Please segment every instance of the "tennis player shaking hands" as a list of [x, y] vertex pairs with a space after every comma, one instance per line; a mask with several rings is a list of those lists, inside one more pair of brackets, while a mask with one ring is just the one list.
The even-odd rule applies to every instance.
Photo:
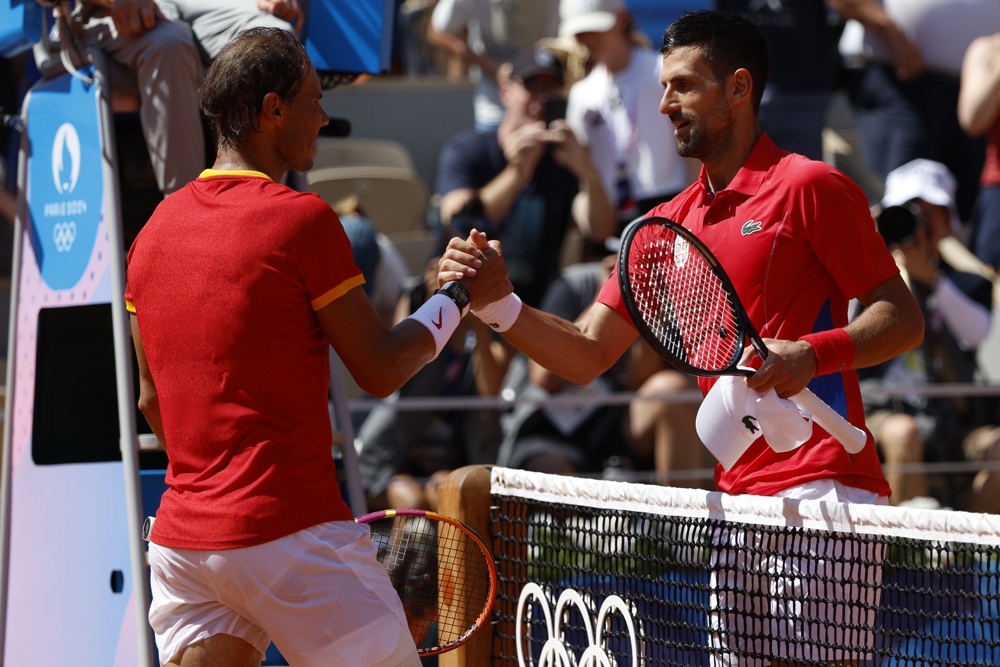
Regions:
[[[308, 171], [312, 166], [318, 132], [327, 122], [319, 78], [302, 45], [286, 30], [257, 27], [240, 34], [211, 64], [201, 90], [202, 105], [214, 128], [218, 151], [213, 167], [159, 205], [128, 253], [127, 303], [139, 365], [140, 407], [168, 454], [167, 485], [149, 538], [153, 599], [149, 616], [163, 665], [257, 665], [272, 640], [291, 665], [363, 665], [416, 667], [420, 664], [399, 599], [376, 555], [367, 527], [357, 524], [338, 490], [328, 409], [330, 344], [364, 390], [380, 397], [392, 393], [441, 350], [467, 309], [500, 299], [511, 290], [501, 261], [486, 262], [475, 277], [432, 296], [420, 310], [388, 330], [361, 287], [364, 281], [335, 212], [315, 194], [298, 192], [281, 184], [288, 170]], [[484, 245], [478, 257], [497, 258], [496, 250]]]
[[[647, 213], [676, 221], [694, 232], [719, 260], [771, 354], [762, 362], [748, 346], [743, 362], [759, 369], [745, 383], [760, 392], [773, 389], [784, 399], [808, 387], [856, 426], [864, 429], [864, 414], [855, 368], [876, 364], [917, 346], [923, 338], [923, 319], [874, 224], [864, 194], [848, 177], [830, 166], [781, 149], [760, 129], [759, 106], [768, 75], [767, 41], [751, 23], [735, 15], [716, 12], [691, 12], [674, 22], [664, 34], [660, 112], [670, 120], [678, 154], [702, 161], [699, 180], [675, 197]], [[626, 310], [617, 275], [612, 276], [596, 298], [596, 303], [573, 323], [521, 305], [515, 293], [474, 312], [501, 332], [521, 351], [564, 378], [584, 385], [609, 367], [639, 335]], [[791, 452], [775, 452], [760, 438], [730, 471], [716, 470], [716, 485], [725, 492], [773, 495], [801, 485], [832, 481], [863, 490], [873, 499], [890, 495], [871, 438], [860, 454], [849, 454], [818, 427], [807, 444]], [[473, 265], [487, 239], [474, 231], [467, 239], [452, 239], [442, 259], [439, 282], [473, 277], [480, 268]], [[848, 323], [848, 302], [855, 297], [867, 306], [862, 316]], [[701, 389], [707, 394], [715, 379], [700, 378]]]

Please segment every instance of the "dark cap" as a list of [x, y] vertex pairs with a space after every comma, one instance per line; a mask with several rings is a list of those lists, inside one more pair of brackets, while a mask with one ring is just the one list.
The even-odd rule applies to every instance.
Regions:
[[561, 61], [553, 52], [546, 49], [538, 49], [517, 55], [511, 62], [512, 67], [511, 74], [512, 78], [524, 81], [540, 75], [548, 75], [561, 82], [563, 81], [563, 70]]

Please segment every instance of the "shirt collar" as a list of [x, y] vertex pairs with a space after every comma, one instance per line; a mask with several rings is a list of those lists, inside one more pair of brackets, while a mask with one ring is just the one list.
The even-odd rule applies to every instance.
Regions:
[[205, 178], [223, 176], [237, 176], [260, 177], [268, 180], [272, 180], [269, 176], [261, 172], [253, 170], [227, 170], [205, 169], [200, 173], [199, 178]]
[[[722, 190], [742, 194], [748, 197], [753, 196], [758, 192], [767, 173], [786, 152], [779, 148], [766, 133], [762, 133], [745, 161], [727, 187]], [[713, 194], [709, 185], [706, 168], [702, 166], [699, 177], [699, 181], [710, 198]]]

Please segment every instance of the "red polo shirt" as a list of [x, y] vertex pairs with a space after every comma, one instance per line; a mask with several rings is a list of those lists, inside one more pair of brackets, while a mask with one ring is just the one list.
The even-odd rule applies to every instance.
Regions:
[[351, 520], [351, 512], [340, 496], [332, 453], [332, 433], [328, 409], [329, 345], [313, 313], [364, 281], [353, 260], [349, 241], [331, 207], [313, 193], [299, 193], [256, 172], [207, 172], [162, 202], [137, 237], [128, 255], [127, 305], [136, 315], [145, 353], [158, 395], [168, 452], [167, 489], [162, 498], [151, 540], [172, 548], [214, 550], [258, 545], [328, 520]]
[[[847, 325], [848, 302], [892, 277], [899, 271], [875, 227], [865, 195], [847, 176], [827, 165], [780, 149], [764, 134], [728, 187], [712, 196], [704, 169], [698, 181], [670, 201], [652, 210], [649, 214], [669, 218], [692, 230], [717, 257], [734, 284], [754, 326], [764, 338], [795, 340], [804, 335]], [[769, 495], [812, 480], [832, 478], [850, 486], [886, 495], [890, 493], [870, 434], [867, 447], [853, 456], [817, 425], [812, 440], [790, 453], [776, 453], [760, 438], [728, 472], [716, 466], [716, 486], [724, 492]], [[864, 428], [865, 418], [856, 372], [848, 371], [814, 378], [808, 387], [856, 426]], [[629, 321], [615, 275], [605, 284], [597, 300], [613, 308]], [[714, 379], [700, 378], [699, 383], [705, 394], [714, 383]]]

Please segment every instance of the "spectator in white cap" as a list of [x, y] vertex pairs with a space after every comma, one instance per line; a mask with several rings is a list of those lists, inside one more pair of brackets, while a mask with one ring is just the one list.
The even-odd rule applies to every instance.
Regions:
[[[879, 382], [883, 388], [898, 390], [933, 383], [973, 383], [979, 379], [976, 350], [991, 331], [992, 283], [980, 274], [957, 269], [941, 251], [959, 225], [955, 200], [956, 180], [942, 163], [917, 158], [889, 172], [877, 222], [880, 231], [924, 313], [926, 325], [923, 346], [860, 373], [864, 383]], [[991, 398], [965, 397], [931, 397], [896, 393], [887, 399], [866, 404], [868, 423], [888, 469], [887, 474], [896, 503], [931, 494], [935, 499], [953, 505], [964, 502], [968, 509], [1000, 511], [999, 499], [984, 499], [985, 480], [976, 486], [967, 499], [950, 485], [932, 489], [925, 473], [902, 473], [900, 466], [928, 461], [942, 462], [985, 457], [1000, 433], [992, 424], [998, 418]]]
[[560, 0], [560, 37], [575, 39], [588, 50], [591, 69], [588, 75], [572, 85], [569, 95], [566, 119], [576, 135], [588, 148], [601, 173], [601, 179], [610, 199], [616, 206], [620, 232], [628, 222], [672, 197], [691, 183], [696, 176], [697, 162], [678, 156], [669, 120], [658, 112], [663, 87], [660, 81], [662, 58], [637, 36], [632, 19], [622, 0]]
[[905, 205], [915, 200], [934, 207], [925, 212], [939, 216], [947, 213], [950, 224], [944, 226], [939, 230], [946, 235], [950, 231], [956, 231], [960, 224], [955, 199], [957, 181], [945, 165], [939, 162], [925, 159], [915, 159], [891, 171], [887, 176], [881, 206], [885, 207]]

